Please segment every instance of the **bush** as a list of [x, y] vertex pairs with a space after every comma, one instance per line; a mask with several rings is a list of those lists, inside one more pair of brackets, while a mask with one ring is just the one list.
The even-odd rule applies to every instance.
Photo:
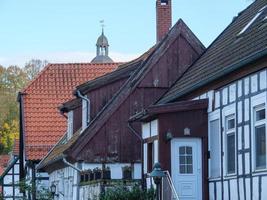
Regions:
[[131, 189], [126, 188], [128, 187], [123, 186], [119, 186], [112, 189], [107, 190], [105, 193], [100, 194], [100, 200], [154, 200], [155, 198], [155, 191], [152, 189], [144, 191], [145, 190], [140, 189], [140, 187], [136, 186], [135, 186]]

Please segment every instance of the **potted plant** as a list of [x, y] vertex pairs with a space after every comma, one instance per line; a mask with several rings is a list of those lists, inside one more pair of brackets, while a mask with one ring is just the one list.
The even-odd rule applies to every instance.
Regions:
[[84, 175], [84, 182], [88, 182], [89, 180], [89, 174], [87, 170]]
[[102, 178], [105, 180], [110, 180], [111, 178], [111, 172], [109, 167], [104, 167], [102, 173]]
[[132, 178], [132, 167], [130, 166], [125, 166], [122, 168], [123, 172], [123, 179], [127, 180], [131, 180]]
[[94, 174], [92, 170], [88, 170], [89, 181], [93, 181], [94, 179]]
[[83, 172], [81, 172], [80, 177], [80, 182], [84, 182], [85, 180], [85, 173]]
[[98, 180], [101, 179], [101, 173], [102, 175], [101, 170], [101, 169], [97, 167], [93, 170], [94, 176], [94, 180]]

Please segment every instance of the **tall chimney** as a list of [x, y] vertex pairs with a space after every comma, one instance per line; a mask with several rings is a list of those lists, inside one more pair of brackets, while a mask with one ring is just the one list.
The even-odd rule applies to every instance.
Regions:
[[158, 42], [165, 36], [171, 27], [172, 25], [172, 5], [171, 0], [156, 0], [156, 17], [157, 41]]

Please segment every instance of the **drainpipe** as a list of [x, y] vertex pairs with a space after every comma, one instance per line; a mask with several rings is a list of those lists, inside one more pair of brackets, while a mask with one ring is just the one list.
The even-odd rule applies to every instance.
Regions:
[[36, 167], [34, 162], [30, 163], [32, 164], [32, 200], [36, 200]]
[[133, 134], [140, 140], [141, 144], [141, 169], [142, 177], [141, 175], [142, 179], [142, 189], [145, 189], [145, 185], [144, 174], [144, 169], [143, 158], [144, 160], [143, 151], [143, 139], [134, 128], [131, 124], [132, 123], [128, 121], [128, 127]]
[[86, 119], [87, 125], [88, 126], [90, 121], [89, 114], [89, 108], [90, 100], [86, 97], [88, 96], [83, 96], [81, 92], [78, 90], [77, 89], [75, 95], [79, 98], [80, 98], [86, 101], [87, 113]]
[[18, 94], [19, 110], [19, 167], [20, 181], [24, 180], [25, 176], [24, 165], [24, 125], [23, 108], [23, 93], [19, 92]]
[[68, 166], [72, 168], [76, 171], [77, 171], [77, 177], [76, 175], [77, 180], [76, 178], [76, 184], [75, 181], [75, 176], [73, 182], [75, 184], [74, 186], [76, 185], [76, 198], [74, 199], [79, 199], [79, 192], [80, 194], [79, 188], [79, 184], [78, 186], [79, 182], [79, 174], [83, 171], [74, 165], [68, 162], [65, 157], [62, 159], [64, 163]]

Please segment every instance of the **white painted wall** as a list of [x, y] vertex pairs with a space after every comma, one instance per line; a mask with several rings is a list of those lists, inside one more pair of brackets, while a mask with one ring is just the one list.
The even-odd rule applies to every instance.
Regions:
[[[253, 132], [254, 131], [253, 124], [253, 111], [254, 107], [261, 104], [265, 104], [265, 108], [267, 112], [267, 79], [266, 81], [267, 74], [267, 70], [265, 69], [261, 71], [250, 75], [234, 82], [215, 91], [209, 91], [214, 93], [214, 95], [207, 95], [209, 92], [195, 98], [196, 99], [203, 98], [206, 96], [209, 98], [209, 107], [208, 111], [209, 115], [209, 123], [216, 118], [220, 120], [220, 124], [222, 125], [222, 129], [219, 130], [221, 134], [223, 150], [222, 151], [223, 182], [221, 182], [221, 175], [218, 179], [210, 178], [209, 189], [210, 193], [209, 195], [211, 200], [215, 199], [238, 199], [238, 195], [241, 200], [246, 199], [253, 199], [257, 200], [261, 194], [261, 199], [267, 199], [267, 191], [263, 188], [267, 188], [267, 169], [260, 171], [256, 171], [254, 167], [255, 154], [254, 153], [255, 150]], [[236, 173], [230, 176], [228, 176], [225, 170], [226, 169], [225, 150], [225, 117], [230, 114], [234, 114], [236, 118], [236, 152], [232, 152], [236, 154]], [[214, 110], [210, 109], [211, 102], [214, 102]], [[224, 198], [222, 196], [222, 189], [224, 194]], [[210, 141], [209, 142], [209, 149], [210, 147]]]
[[[88, 193], [89, 192], [85, 189], [86, 187], [81, 188], [79, 185], [80, 181], [80, 175], [77, 171], [70, 167], [65, 167], [65, 168], [58, 170], [54, 171], [50, 174], [49, 175], [49, 185], [55, 184], [58, 191], [55, 193], [60, 195], [55, 199], [60, 200], [72, 200], [83, 199]], [[131, 166], [131, 164], [129, 163], [109, 163], [105, 165], [110, 168], [111, 172], [111, 179], [122, 179], [122, 168], [126, 166]], [[96, 167], [101, 168], [102, 168], [102, 164], [82, 163], [78, 166], [77, 162], [75, 165], [78, 168], [82, 168], [80, 169], [84, 171], [87, 170], [92, 170], [96, 168]], [[141, 179], [141, 165], [140, 163], [137, 163], [133, 164], [134, 169], [133, 170], [133, 179]]]

